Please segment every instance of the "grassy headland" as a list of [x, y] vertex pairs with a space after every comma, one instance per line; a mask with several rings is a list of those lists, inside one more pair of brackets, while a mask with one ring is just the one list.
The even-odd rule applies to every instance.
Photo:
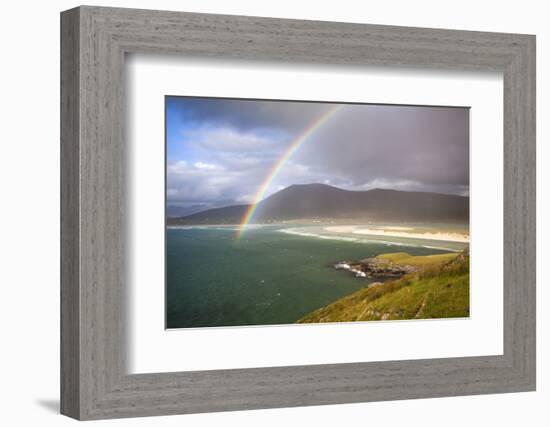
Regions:
[[397, 253], [393, 253], [378, 255], [376, 259], [390, 263], [400, 265], [425, 266], [434, 266], [451, 261], [457, 257], [458, 253], [449, 253], [421, 256], [412, 256], [404, 252], [399, 252]]
[[417, 270], [400, 278], [383, 283], [372, 284], [313, 312], [298, 320], [299, 323], [347, 322], [356, 321], [467, 317], [469, 316], [469, 253], [467, 249], [461, 253], [421, 256], [412, 256], [406, 253], [383, 254], [374, 258], [382, 264], [386, 263], [392, 266], [414, 266]]

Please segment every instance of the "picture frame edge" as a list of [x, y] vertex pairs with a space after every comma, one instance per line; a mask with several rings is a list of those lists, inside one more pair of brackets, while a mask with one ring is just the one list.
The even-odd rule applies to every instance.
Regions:
[[[385, 400], [400, 399], [534, 390], [536, 386], [535, 255], [535, 36], [495, 33], [309, 21], [82, 6], [61, 13], [61, 363], [61, 413], [77, 419], [94, 419], [324, 404]], [[155, 51], [145, 40], [153, 33], [162, 39], [154, 26], [185, 25], [188, 19], [194, 20], [192, 25], [200, 30], [200, 19], [222, 20], [225, 26], [243, 19], [254, 28], [255, 19], [263, 25], [304, 22], [324, 28], [350, 28], [351, 33], [376, 29], [377, 34], [405, 31], [408, 35], [407, 47], [416, 34], [448, 34], [457, 40], [462, 33], [472, 39], [487, 39], [489, 46], [479, 46], [480, 50], [495, 49], [494, 59], [505, 76], [505, 117], [517, 117], [505, 123], [505, 207], [505, 223], [517, 238], [505, 245], [505, 257], [514, 283], [505, 280], [505, 356], [350, 364], [178, 373], [171, 374], [176, 384], [170, 384], [166, 374], [125, 374], [124, 369], [124, 278], [121, 273], [125, 267], [123, 237], [125, 208], [116, 197], [124, 195], [125, 171], [113, 171], [113, 164], [124, 159], [123, 125], [115, 123], [125, 108], [112, 94], [124, 99], [123, 70], [124, 55], [142, 46], [145, 52]], [[315, 391], [315, 373], [336, 373], [352, 364], [354, 370], [387, 364], [395, 375], [401, 365], [422, 368], [426, 379], [433, 379], [436, 373], [467, 380], [466, 365], [479, 362], [478, 381], [455, 388], [453, 393], [431, 394], [448, 388], [425, 385], [400, 389], [384, 382], [387, 392], [374, 395], [359, 384], [348, 388], [334, 379], [332, 388], [339, 390], [327, 397], [329, 386]], [[309, 383], [297, 394], [299, 384], [278, 398], [266, 392], [256, 400], [243, 389], [239, 390], [240, 399], [229, 398], [227, 389], [219, 391], [217, 400], [193, 395], [183, 385], [186, 380], [203, 381], [211, 389], [220, 378], [257, 390], [259, 382], [273, 386], [269, 374], [307, 372]], [[309, 391], [309, 400], [296, 398], [304, 389]], [[105, 189], [108, 182], [115, 182], [112, 195]], [[167, 52], [177, 52], [185, 48], [170, 45]], [[467, 68], [480, 58], [473, 53]], [[267, 377], [250, 378], [264, 370]], [[481, 69], [490, 69], [491, 65], [483, 62]], [[460, 51], [457, 58], [467, 58], [466, 54]], [[437, 45], [436, 39], [422, 42]], [[367, 375], [361, 378], [378, 383]], [[322, 383], [331, 384], [329, 375]], [[388, 54], [383, 63], [392, 62]], [[154, 23], [159, 15], [163, 21]], [[107, 161], [107, 153], [114, 155]], [[323, 53], [320, 62], [327, 59]]]

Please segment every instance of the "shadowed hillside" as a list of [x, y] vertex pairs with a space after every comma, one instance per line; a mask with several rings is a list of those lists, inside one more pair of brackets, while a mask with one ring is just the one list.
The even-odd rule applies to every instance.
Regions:
[[[252, 222], [259, 223], [299, 220], [348, 219], [382, 221], [467, 222], [469, 217], [469, 197], [423, 192], [409, 192], [393, 190], [376, 189], [365, 191], [349, 191], [322, 184], [307, 184], [305, 185], [292, 185], [270, 196], [259, 203]], [[221, 224], [239, 224], [249, 205], [235, 205], [226, 207], [208, 210], [184, 217], [168, 219], [168, 225]]]

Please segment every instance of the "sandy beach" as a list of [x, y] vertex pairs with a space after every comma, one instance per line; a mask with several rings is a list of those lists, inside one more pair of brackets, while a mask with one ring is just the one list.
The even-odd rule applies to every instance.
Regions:
[[324, 227], [325, 231], [333, 233], [348, 233], [360, 235], [380, 236], [405, 238], [420, 239], [465, 243], [469, 243], [469, 235], [465, 234], [449, 232], [426, 231], [422, 231], [409, 227], [403, 227], [391, 226], [379, 228], [345, 225], [333, 226]]

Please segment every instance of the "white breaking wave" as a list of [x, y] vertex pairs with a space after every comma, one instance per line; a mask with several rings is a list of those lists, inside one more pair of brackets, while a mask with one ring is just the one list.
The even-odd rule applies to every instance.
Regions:
[[384, 240], [359, 238], [342, 236], [332, 235], [328, 235], [304, 231], [290, 228], [291, 229], [281, 229], [276, 231], [288, 234], [306, 237], [310, 237], [328, 240], [344, 241], [358, 243], [365, 243], [384, 244], [389, 246], [412, 247], [420, 247], [430, 249], [457, 252], [461, 252], [461, 250], [457, 249], [427, 245], [416, 243], [407, 243]]
[[288, 234], [301, 236], [306, 237], [312, 237], [321, 239], [342, 241], [357, 242], [361, 240], [357, 238], [340, 236], [324, 235], [315, 233], [299, 231], [295, 229], [282, 229], [277, 231]]

